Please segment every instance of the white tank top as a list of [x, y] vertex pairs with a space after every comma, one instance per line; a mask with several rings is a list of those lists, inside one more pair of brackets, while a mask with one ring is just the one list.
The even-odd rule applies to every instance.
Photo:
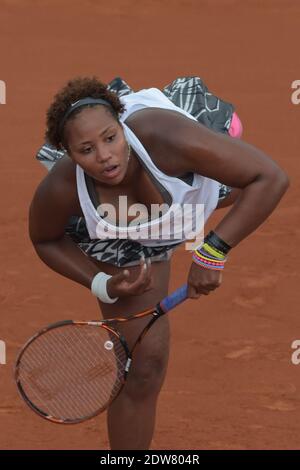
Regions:
[[76, 168], [77, 190], [82, 211], [85, 219], [88, 232], [91, 239], [128, 238], [135, 240], [146, 246], [159, 246], [177, 244], [182, 241], [196, 237], [189, 235], [202, 232], [204, 224], [217, 205], [219, 190], [219, 182], [195, 173], [192, 186], [177, 177], [169, 176], [162, 172], [154, 163], [146, 150], [138, 138], [124, 122], [133, 112], [147, 107], [168, 109], [179, 112], [191, 119], [196, 120], [193, 116], [175, 105], [159, 90], [155, 88], [150, 88], [119, 98], [126, 108], [120, 119], [124, 129], [125, 137], [143, 164], [157, 182], [170, 195], [172, 206], [163, 216], [144, 223], [140, 223], [137, 231], [137, 225], [120, 226], [112, 225], [100, 216], [91, 199], [88, 190], [83, 169], [78, 164]]

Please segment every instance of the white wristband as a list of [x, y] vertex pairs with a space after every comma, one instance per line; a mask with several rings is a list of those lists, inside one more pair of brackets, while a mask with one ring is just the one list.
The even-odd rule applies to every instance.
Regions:
[[99, 298], [102, 302], [107, 303], [113, 303], [117, 301], [118, 297], [114, 298], [110, 298], [107, 292], [107, 282], [112, 276], [107, 274], [103, 272], [98, 272], [93, 279], [91, 286], [91, 290], [94, 295]]

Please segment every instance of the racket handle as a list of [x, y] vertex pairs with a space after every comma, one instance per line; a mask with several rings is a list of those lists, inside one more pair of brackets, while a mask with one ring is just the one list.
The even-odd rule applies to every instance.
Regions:
[[169, 311], [187, 299], [187, 284], [185, 284], [176, 290], [171, 294], [163, 299], [159, 304], [159, 306], [165, 313]]

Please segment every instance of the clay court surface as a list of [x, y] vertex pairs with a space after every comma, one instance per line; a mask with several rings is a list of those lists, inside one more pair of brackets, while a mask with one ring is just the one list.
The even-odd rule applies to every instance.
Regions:
[[[153, 449], [300, 449], [300, 367], [291, 363], [291, 341], [300, 339], [299, 204], [299, 135], [300, 107], [291, 103], [291, 82], [300, 78], [298, 45], [299, 41], [300, 5], [298, 0], [167, 0], [116, 0], [112, 2], [85, 0], [0, 0], [0, 79], [7, 83], [7, 104], [0, 106], [1, 151], [0, 170], [1, 208], [0, 338], [7, 343], [7, 364], [0, 367], [0, 449], [108, 449], [105, 415], [83, 424], [69, 427], [52, 424], [41, 419], [29, 410], [18, 396], [12, 373], [14, 360], [18, 349], [29, 336], [46, 324], [67, 318], [82, 319], [98, 318], [98, 306], [87, 290], [55, 274], [37, 258], [27, 234], [27, 215], [31, 197], [45, 170], [33, 157], [43, 140], [45, 111], [53, 95], [66, 80], [77, 75], [96, 75], [106, 83], [119, 74], [134, 88], [161, 87], [181, 75], [200, 75], [215, 94], [234, 103], [244, 125], [244, 140], [261, 148], [279, 162], [291, 177], [291, 188], [269, 220], [254, 234], [234, 249], [225, 270], [223, 285], [217, 292], [196, 301], [189, 301], [172, 313], [172, 349], [167, 379], [160, 397]], [[189, 253], [182, 248], [174, 255], [170, 289], [185, 283], [191, 259]], [[212, 229], [223, 214], [219, 212], [208, 224]]]

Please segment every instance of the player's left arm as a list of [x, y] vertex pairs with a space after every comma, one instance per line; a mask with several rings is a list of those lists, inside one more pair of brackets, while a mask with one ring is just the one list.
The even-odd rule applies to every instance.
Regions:
[[156, 119], [157, 127], [153, 131], [161, 146], [166, 146], [170, 159], [164, 163], [164, 171], [175, 176], [189, 172], [194, 172], [241, 190], [233, 206], [217, 226], [215, 232], [229, 245], [233, 247], [256, 229], [272, 212], [289, 186], [289, 179], [285, 172], [269, 157], [262, 151], [252, 145], [238, 139], [234, 139], [226, 135], [214, 132], [197, 122], [186, 118], [178, 113], [159, 110], [160, 112]]

